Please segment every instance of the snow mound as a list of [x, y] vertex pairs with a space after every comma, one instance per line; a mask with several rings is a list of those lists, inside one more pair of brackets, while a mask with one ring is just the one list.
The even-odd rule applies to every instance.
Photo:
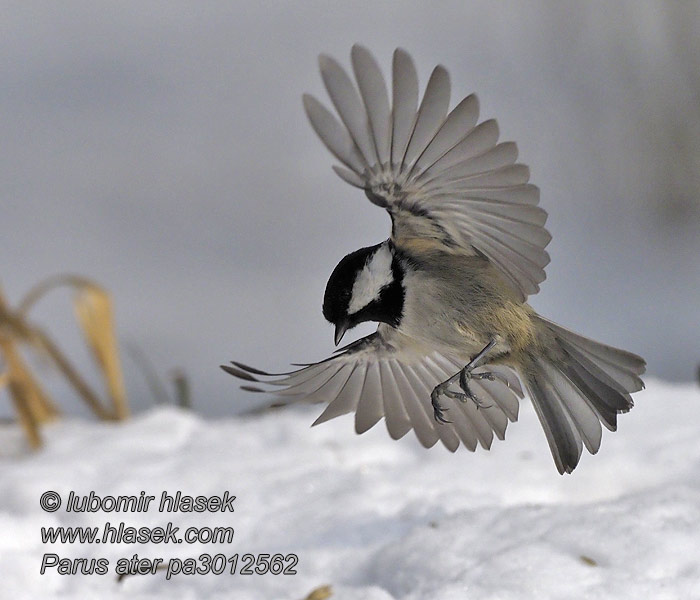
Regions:
[[[262, 415], [208, 421], [172, 408], [153, 409], [120, 426], [68, 419], [47, 428], [45, 449], [33, 454], [23, 451], [15, 426], [0, 427], [0, 598], [267, 598], [301, 600], [317, 587], [332, 584], [333, 598], [357, 600], [577, 598], [700, 598], [700, 392], [693, 386], [674, 386], [651, 380], [647, 390], [635, 396], [637, 406], [621, 419], [618, 433], [605, 433], [601, 451], [594, 457], [586, 455], [572, 476], [558, 476], [531, 406], [523, 403], [520, 422], [510, 425], [505, 443], [495, 441], [491, 452], [424, 450], [411, 435], [398, 442], [391, 441], [381, 424], [362, 436], [354, 436], [349, 416], [309, 429], [321, 407], [305, 406]], [[119, 557], [186, 558], [208, 554], [297, 554], [296, 575], [174, 575], [167, 581], [165, 571], [117, 580], [114, 568]], [[139, 513], [71, 512], [42, 512], [38, 501], [46, 490], [58, 491], [65, 504], [69, 492], [107, 496], [150, 494], [222, 495], [226, 491], [236, 495], [235, 512], [161, 513], [155, 508]], [[236, 533], [231, 544], [41, 543], [42, 526], [102, 526], [108, 521], [143, 527], [233, 527]], [[54, 567], [39, 575], [43, 553], [56, 553], [62, 558], [108, 558], [107, 575], [59, 575]]]

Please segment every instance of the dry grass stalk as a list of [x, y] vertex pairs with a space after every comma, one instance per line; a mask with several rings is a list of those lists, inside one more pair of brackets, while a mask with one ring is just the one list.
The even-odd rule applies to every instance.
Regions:
[[304, 600], [326, 600], [331, 597], [332, 597], [333, 593], [332, 586], [328, 585], [323, 585], [315, 589], [306, 596]]
[[[100, 419], [119, 420], [128, 416], [128, 407], [114, 331], [111, 298], [105, 290], [90, 280], [75, 276], [65, 275], [48, 279], [35, 286], [23, 299], [16, 310], [11, 310], [0, 291], [0, 358], [4, 359], [0, 364], [4, 369], [0, 374], [0, 389], [7, 388], [19, 420], [32, 446], [37, 448], [41, 443], [39, 426], [59, 415], [59, 410], [44, 391], [26, 363], [20, 351], [20, 346], [49, 358], [82, 399]], [[104, 381], [109, 401], [103, 402], [46, 332], [29, 320], [27, 315], [33, 305], [50, 291], [58, 287], [67, 287], [74, 292], [73, 304], [78, 324]]]

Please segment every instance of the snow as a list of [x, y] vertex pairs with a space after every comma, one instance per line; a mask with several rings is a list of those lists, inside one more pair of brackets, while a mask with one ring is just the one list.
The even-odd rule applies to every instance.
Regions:
[[[506, 442], [495, 441], [491, 452], [424, 450], [410, 434], [398, 443], [390, 440], [382, 424], [362, 436], [354, 435], [350, 416], [309, 429], [321, 407], [303, 406], [260, 415], [210, 420], [173, 408], [155, 408], [120, 425], [68, 418], [46, 428], [46, 448], [33, 454], [26, 450], [15, 425], [0, 426], [0, 598], [270, 598], [300, 600], [322, 585], [332, 585], [333, 598], [372, 600], [409, 599], [635, 598], [700, 598], [700, 391], [689, 383], [681, 387], [650, 379], [647, 390], [635, 396], [637, 407], [621, 419], [618, 433], [605, 433], [601, 451], [594, 457], [586, 455], [572, 476], [558, 476], [531, 406], [524, 402], [519, 423], [509, 425]], [[163, 572], [117, 580], [113, 568], [120, 557], [196, 557], [203, 553], [297, 553], [297, 575], [175, 575], [167, 581]], [[138, 495], [142, 490], [159, 498], [162, 492], [202, 495], [236, 494], [235, 513], [159, 513], [156, 508], [138, 514], [45, 512], [39, 508], [39, 496], [47, 490], [56, 490], [65, 501], [71, 489], [81, 495]], [[39, 528], [60, 525], [102, 526], [107, 521], [136, 526], [222, 526], [234, 526], [235, 536], [231, 545], [193, 544], [41, 544]], [[106, 557], [111, 562], [107, 575], [38, 574], [43, 553], [56, 552], [61, 558]]]

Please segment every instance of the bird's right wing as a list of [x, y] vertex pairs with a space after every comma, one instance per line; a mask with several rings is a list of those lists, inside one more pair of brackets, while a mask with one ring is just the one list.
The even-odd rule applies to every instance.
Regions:
[[446, 68], [437, 66], [428, 81], [420, 106], [416, 69], [410, 56], [400, 48], [394, 52], [391, 105], [383, 76], [375, 60], [365, 48], [355, 45], [352, 50], [352, 64], [357, 86], [338, 63], [330, 57], [322, 56], [320, 62], [322, 78], [339, 119], [312, 96], [304, 95], [304, 106], [313, 128], [329, 150], [342, 163], [333, 169], [345, 181], [364, 190], [369, 199], [389, 212], [393, 224], [392, 239], [397, 246], [412, 251], [438, 246], [448, 251], [484, 256], [491, 261], [522, 301], [539, 290], [549, 258], [545, 248], [552, 238], [545, 228], [546, 212], [538, 207], [539, 189], [529, 183], [529, 168], [516, 162], [518, 151], [514, 142], [498, 143], [499, 129], [494, 119], [477, 124], [479, 105], [475, 95], [466, 96], [449, 114], [450, 82]]
[[451, 451], [455, 451], [461, 442], [473, 452], [478, 443], [486, 449], [490, 448], [494, 432], [499, 439], [503, 439], [508, 421], [517, 421], [519, 403], [522, 393], [517, 376], [509, 367], [488, 365], [488, 369], [496, 376], [495, 381], [471, 380], [472, 390], [487, 408], [479, 408], [471, 401], [464, 403], [444, 397], [439, 401], [446, 410], [445, 416], [451, 423], [438, 423], [434, 420], [430, 394], [434, 387], [464, 367], [454, 359], [433, 351], [420, 352], [392, 327], [380, 325], [377, 332], [342, 348], [332, 357], [288, 373], [272, 374], [235, 362], [221, 366], [226, 372], [252, 383], [268, 385], [265, 389], [248, 385], [243, 388], [251, 391], [269, 391], [289, 401], [328, 402], [327, 406], [314, 425], [344, 414], [355, 412], [355, 428], [358, 434], [368, 430], [384, 417], [389, 434], [394, 439], [400, 439], [412, 428], [423, 447], [432, 447], [439, 439]]

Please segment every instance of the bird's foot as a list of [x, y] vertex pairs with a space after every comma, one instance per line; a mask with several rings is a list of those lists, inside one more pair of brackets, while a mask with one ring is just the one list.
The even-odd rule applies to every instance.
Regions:
[[[444, 417], [444, 413], [447, 409], [442, 406], [439, 401], [441, 396], [445, 396], [449, 398], [457, 400], [464, 403], [471, 401], [476, 405], [477, 409], [482, 408], [489, 408], [493, 405], [484, 404], [470, 389], [469, 384], [470, 379], [480, 380], [485, 379], [492, 381], [496, 380], [495, 374], [490, 372], [472, 373], [475, 368], [479, 366], [490, 349], [496, 344], [496, 340], [492, 339], [478, 354], [474, 356], [466, 366], [460, 371], [451, 377], [436, 386], [431, 393], [431, 402], [434, 412], [434, 417], [437, 422], [444, 423], [451, 423]], [[456, 392], [449, 389], [452, 384], [459, 380], [459, 385], [464, 393]]]
[[469, 383], [470, 380], [481, 380], [485, 379], [491, 381], [495, 381], [495, 377], [492, 372], [472, 373], [473, 366], [468, 365], [459, 372], [459, 386], [464, 392], [459, 399], [463, 402], [470, 400], [476, 405], [477, 410], [481, 408], [485, 409], [490, 407], [493, 405], [483, 403], [470, 388]]
[[434, 420], [440, 423], [452, 423], [444, 417], [444, 412], [449, 409], [442, 407], [439, 401], [441, 395], [447, 395], [449, 383], [447, 382], [443, 382], [435, 387], [431, 393], [431, 402], [434, 412]]
[[[465, 393], [458, 392], [450, 390], [449, 387], [452, 383], [452, 380], [448, 380], [435, 387], [431, 393], [431, 402], [434, 412], [434, 419], [440, 423], [451, 423], [451, 421], [445, 418], [444, 414], [448, 409], [444, 407], [440, 404], [440, 397], [443, 396], [465, 403], [469, 401], [473, 402], [477, 408], [489, 408], [493, 405], [483, 403], [470, 389], [467, 384]], [[475, 376], [474, 379], [481, 379], [486, 377], [481, 377]]]

